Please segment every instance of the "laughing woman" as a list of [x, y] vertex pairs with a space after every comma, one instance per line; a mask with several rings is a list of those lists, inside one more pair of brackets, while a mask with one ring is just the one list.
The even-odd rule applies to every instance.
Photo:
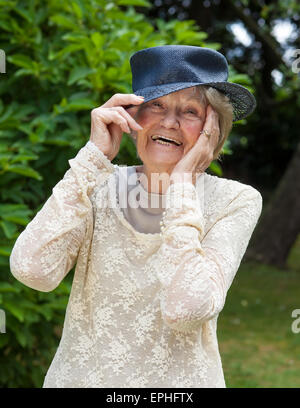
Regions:
[[[42, 387], [148, 387], [226, 387], [216, 333], [218, 317], [224, 306], [227, 293], [238, 269], [263, 207], [261, 194], [251, 186], [233, 180], [216, 177], [205, 172], [212, 161], [218, 158], [234, 121], [244, 118], [255, 109], [255, 98], [242, 86], [228, 82], [228, 65], [224, 56], [216, 51], [201, 47], [172, 45], [153, 47], [138, 51], [131, 58], [133, 94], [114, 94], [108, 101], [91, 112], [91, 138], [74, 158], [69, 160], [70, 168], [62, 179], [53, 189], [53, 193], [16, 241], [10, 259], [11, 273], [22, 283], [36, 290], [46, 292], [54, 290], [76, 263], [76, 267], [61, 340]], [[137, 152], [143, 164], [139, 166], [118, 166], [110, 162], [118, 155], [123, 132], [129, 133], [136, 143]]]

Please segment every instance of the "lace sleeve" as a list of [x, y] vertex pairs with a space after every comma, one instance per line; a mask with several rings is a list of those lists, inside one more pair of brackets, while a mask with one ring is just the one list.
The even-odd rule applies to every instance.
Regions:
[[65, 174], [62, 180], [55, 185], [50, 196], [42, 208], [19, 236], [16, 241], [10, 257], [10, 266], [11, 272], [15, 278], [27, 286], [40, 291], [47, 292], [55, 289], [74, 265], [78, 255], [81, 244], [85, 236], [88, 222], [92, 223], [93, 217], [92, 204], [90, 200], [90, 196], [96, 184], [105, 180], [114, 169], [114, 165], [110, 161], [98, 148], [93, 142], [89, 141], [78, 153], [75, 158], [69, 160], [70, 168]]
[[198, 327], [205, 321], [211, 319], [219, 314], [224, 305], [227, 292], [234, 278], [258, 220], [262, 209], [262, 198], [260, 193], [255, 189], [249, 186], [238, 194], [224, 210], [221, 216], [204, 236], [204, 219], [195, 188], [191, 183], [175, 183], [168, 188], [166, 199], [166, 206], [162, 219], [162, 244], [158, 253], [158, 259], [157, 276], [162, 286], [161, 297], [161, 308], [162, 316], [166, 324], [173, 329], [181, 331], [188, 331]]

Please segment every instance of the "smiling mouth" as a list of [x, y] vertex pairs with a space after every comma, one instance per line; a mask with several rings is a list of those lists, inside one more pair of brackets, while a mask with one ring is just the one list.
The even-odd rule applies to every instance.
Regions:
[[170, 145], [177, 146], [181, 146], [182, 144], [183, 143], [176, 140], [167, 138], [167, 137], [157, 135], [153, 135], [151, 138], [153, 141], [162, 145], [167, 145], [172, 146]]

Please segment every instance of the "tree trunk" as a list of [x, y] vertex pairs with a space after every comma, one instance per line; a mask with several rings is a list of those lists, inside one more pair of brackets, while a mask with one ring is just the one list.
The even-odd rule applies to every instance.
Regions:
[[290, 251], [297, 238], [300, 231], [300, 141], [296, 150], [273, 196], [270, 200], [267, 206], [263, 211], [245, 255], [245, 260], [253, 260], [281, 268], [288, 269], [286, 262]]

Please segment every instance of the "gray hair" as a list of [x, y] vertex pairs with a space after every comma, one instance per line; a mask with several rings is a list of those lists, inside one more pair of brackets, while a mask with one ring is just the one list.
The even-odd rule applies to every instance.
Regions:
[[228, 97], [216, 89], [212, 87], [205, 85], [199, 85], [194, 88], [194, 93], [198, 93], [201, 102], [207, 106], [209, 103], [218, 114], [219, 118], [219, 122], [220, 134], [218, 143], [213, 153], [213, 160], [217, 160], [221, 161], [222, 149], [229, 135], [232, 128], [233, 120], [233, 107]]
[[[216, 89], [210, 86], [206, 85], [198, 85], [193, 88], [193, 92], [199, 97], [199, 101], [207, 107], [209, 103], [219, 116], [219, 122], [220, 134], [218, 143], [214, 150], [213, 155], [213, 160], [217, 160], [221, 161], [222, 149], [229, 135], [232, 128], [233, 120], [233, 107], [228, 97]], [[130, 135], [136, 146], [136, 140], [132, 135], [137, 133], [131, 131]], [[137, 157], [139, 157], [138, 152], [137, 153]]]

